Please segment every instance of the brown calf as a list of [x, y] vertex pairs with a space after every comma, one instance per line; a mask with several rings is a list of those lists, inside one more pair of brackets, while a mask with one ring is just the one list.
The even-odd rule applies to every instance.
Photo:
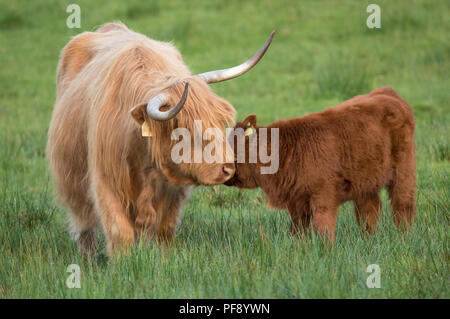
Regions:
[[[324, 111], [289, 120], [280, 120], [267, 126], [267, 145], [263, 145], [249, 136], [245, 136], [245, 163], [237, 163], [234, 177], [224, 184], [241, 188], [252, 188], [261, 187], [266, 195], [270, 206], [280, 209], [287, 209], [292, 219], [291, 232], [295, 235], [299, 228], [304, 232], [312, 221], [313, 229], [334, 241], [335, 228], [339, 204], [349, 200], [354, 201], [356, 219], [369, 233], [375, 229], [380, 215], [381, 204], [378, 192], [387, 186], [392, 205], [394, 222], [398, 226], [407, 227], [411, 225], [415, 214], [415, 155], [414, 132], [415, 123], [411, 109], [405, 101], [399, 97], [392, 88], [382, 87], [366, 95], [360, 95]], [[254, 147], [271, 149], [272, 137], [271, 128], [278, 128], [279, 138], [279, 170], [273, 174], [261, 174], [260, 168], [266, 166], [258, 160], [254, 163], [248, 163], [248, 153]], [[262, 127], [256, 125], [256, 115], [251, 115], [235, 126], [248, 130], [245, 135], [257, 134]], [[237, 144], [235, 139], [235, 153]]]

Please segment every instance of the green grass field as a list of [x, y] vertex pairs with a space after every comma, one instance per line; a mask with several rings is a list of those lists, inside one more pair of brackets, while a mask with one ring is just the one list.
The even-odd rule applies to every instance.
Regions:
[[[367, 29], [367, 1], [168, 1], [0, 1], [0, 298], [352, 298], [450, 298], [449, 272], [450, 150], [450, 82], [449, 1], [375, 1], [381, 8], [382, 29]], [[102, 251], [93, 259], [82, 258], [68, 233], [64, 210], [56, 205], [45, 159], [46, 135], [55, 98], [55, 75], [59, 52], [72, 36], [113, 20], [120, 20], [131, 28], [152, 38], [175, 42], [193, 73], [231, 66], [251, 56], [266, 39], [272, 29], [278, 30], [273, 43], [263, 60], [254, 70], [236, 80], [212, 85], [214, 90], [233, 104], [240, 120], [250, 113], [258, 114], [260, 123], [267, 124], [277, 119], [295, 117], [318, 111], [358, 94], [386, 85], [393, 87], [412, 107], [416, 118], [417, 172], [418, 177], [417, 214], [413, 229], [406, 236], [399, 233], [393, 225], [386, 195], [383, 191], [383, 214], [378, 231], [369, 238], [358, 231], [350, 203], [341, 207], [334, 247], [329, 247], [313, 236], [301, 240], [289, 237], [289, 219], [286, 212], [268, 210], [261, 191], [242, 191], [221, 186], [213, 188], [198, 187], [186, 205], [174, 245], [165, 251], [156, 244], [142, 245], [120, 260], [110, 260], [106, 257], [104, 240], [101, 235]], [[68, 29], [66, 8], [69, 3], [78, 3], [81, 8], [81, 29]], [[381, 288], [368, 289], [366, 285], [366, 266], [377, 263], [381, 269]], [[66, 288], [68, 264], [79, 264], [81, 268], [81, 289]]]

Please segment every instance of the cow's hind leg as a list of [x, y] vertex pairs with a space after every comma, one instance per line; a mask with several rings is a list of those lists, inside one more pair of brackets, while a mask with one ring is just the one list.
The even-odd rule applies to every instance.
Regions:
[[71, 230], [78, 244], [81, 253], [87, 255], [93, 255], [97, 248], [97, 243], [96, 230], [98, 223], [92, 204], [83, 202], [84, 203], [73, 203], [69, 205], [69, 217], [71, 226]]
[[70, 231], [77, 243], [81, 253], [87, 255], [92, 255], [95, 253], [97, 246], [97, 241], [96, 230], [99, 225], [93, 202], [90, 201], [88, 195], [88, 184], [81, 174], [72, 173], [70, 182], [67, 178], [63, 178], [65, 170], [61, 175], [60, 171], [55, 171], [54, 175], [57, 181], [57, 188], [60, 202], [65, 206], [68, 207], [68, 216], [70, 224]]
[[375, 192], [356, 199], [354, 202], [354, 211], [358, 224], [361, 228], [365, 228], [365, 229], [369, 234], [375, 231], [377, 227], [381, 211], [381, 202], [378, 193]]

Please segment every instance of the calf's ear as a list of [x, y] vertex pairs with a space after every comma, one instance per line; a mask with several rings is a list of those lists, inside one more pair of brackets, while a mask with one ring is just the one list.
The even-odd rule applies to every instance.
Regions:
[[130, 112], [131, 115], [138, 124], [141, 125], [145, 122], [146, 106], [148, 105], [145, 103], [141, 104], [139, 104], [133, 107]]
[[243, 122], [244, 128], [255, 127], [256, 127], [257, 121], [257, 116], [255, 114], [251, 114], [246, 117]]

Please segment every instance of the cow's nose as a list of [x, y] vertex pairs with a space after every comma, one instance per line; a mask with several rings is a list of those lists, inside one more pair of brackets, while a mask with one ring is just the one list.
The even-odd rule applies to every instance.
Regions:
[[226, 179], [227, 180], [231, 178], [234, 174], [235, 173], [235, 169], [234, 164], [225, 164], [222, 169], [224, 174], [224, 176]]

